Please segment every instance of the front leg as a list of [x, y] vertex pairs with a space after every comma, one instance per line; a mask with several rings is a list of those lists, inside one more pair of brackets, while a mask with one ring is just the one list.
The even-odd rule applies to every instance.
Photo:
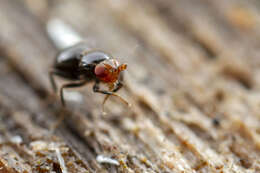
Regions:
[[128, 106], [130, 106], [130, 104], [120, 96], [117, 94], [113, 92], [115, 92], [119, 90], [123, 85], [122, 84], [118, 85], [117, 86], [116, 88], [111, 91], [101, 90], [99, 87], [99, 83], [97, 80], [93, 87], [93, 91], [96, 92], [101, 93], [106, 95], [106, 96], [102, 104], [103, 114], [104, 112], [104, 105], [106, 101], [110, 95], [118, 97], [118, 98]]
[[112, 92], [116, 92], [122, 88], [123, 87], [123, 83], [120, 81], [119, 81], [116, 86], [112, 91]]
[[[115, 88], [111, 88], [112, 92], [116, 92], [122, 88], [123, 87], [123, 83], [119, 81], [116, 86]], [[103, 101], [103, 105], [102, 103], [103, 106], [107, 100], [108, 99], [110, 95], [106, 95], [106, 96]]]
[[101, 90], [99, 86], [99, 82], [97, 81], [96, 81], [93, 87], [93, 91], [96, 92], [108, 95], [112, 95], [115, 94], [111, 91]]

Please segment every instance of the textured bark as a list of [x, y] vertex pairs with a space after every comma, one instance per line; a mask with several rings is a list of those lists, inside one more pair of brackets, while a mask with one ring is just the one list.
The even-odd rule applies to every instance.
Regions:
[[[226, 0], [215, 1], [201, 0], [127, 0], [122, 1], [102, 0], [93, 1], [87, 0], [53, 0], [45, 1], [23, 0], [1, 0], [0, 5], [0, 163], [0, 173], [11, 172], [73, 172], [174, 172], [178, 173], [201, 172], [260, 172], [260, 82], [259, 73], [260, 59], [259, 55], [260, 33], [260, 5], [258, 1]], [[104, 96], [92, 92], [92, 83], [80, 89], [66, 90], [67, 108], [62, 108], [58, 95], [53, 92], [48, 77], [48, 72], [58, 51], [46, 32], [46, 25], [51, 18], [59, 18], [77, 31], [91, 47], [104, 50], [128, 65], [125, 81], [126, 85], [119, 93], [131, 103], [132, 107], [128, 108], [115, 98], [110, 98], [106, 105], [107, 115], [102, 115], [101, 104]], [[62, 115], [66, 118], [53, 132], [52, 128]], [[100, 158], [111, 158], [113, 163], [101, 163]], [[76, 101], [68, 98], [74, 94], [83, 99]], [[66, 81], [58, 80], [59, 86]], [[61, 157], [66, 165], [62, 165]]]

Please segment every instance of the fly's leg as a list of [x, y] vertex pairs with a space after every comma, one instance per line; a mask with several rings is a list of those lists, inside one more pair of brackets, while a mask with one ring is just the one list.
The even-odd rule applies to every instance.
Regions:
[[76, 78], [69, 73], [55, 69], [53, 69], [49, 71], [49, 79], [53, 89], [55, 92], [56, 94], [57, 90], [57, 86], [56, 83], [54, 79], [54, 76], [58, 76], [64, 78], [72, 80], [76, 80], [74, 79]]
[[[67, 88], [71, 88], [80, 87], [86, 84], [88, 82], [86, 81], [81, 81], [77, 83], [76, 82], [72, 83], [70, 83], [62, 85], [61, 89], [60, 90], [60, 97], [62, 104], [65, 107], [66, 106], [63, 94], [63, 89]], [[64, 120], [66, 112], [65, 113], [63, 109], [60, 113], [59, 118], [51, 127], [50, 131], [52, 134], [61, 123]]]
[[106, 95], [103, 101], [102, 106], [102, 113], [105, 115], [106, 114], [104, 104], [105, 106], [105, 102], [106, 102], [110, 95]]
[[86, 81], [82, 81], [80, 82], [74, 83], [70, 83], [62, 85], [62, 86], [60, 90], [60, 98], [63, 106], [65, 107], [66, 105], [64, 98], [63, 90], [66, 88], [74, 88], [83, 86], [88, 82]]
[[118, 83], [114, 89], [113, 88], [112, 92], [116, 92], [122, 88], [123, 87], [123, 83], [122, 82], [118, 82]]
[[[118, 91], [119, 90], [123, 87], [123, 83], [119, 82], [116, 86], [117, 87], [112, 90], [113, 93]], [[104, 106], [110, 95], [106, 95], [103, 101], [102, 105], [102, 109], [103, 113], [105, 113], [105, 109]], [[129, 102], [128, 105], [129, 107]]]
[[103, 109], [103, 114], [104, 112], [104, 105], [109, 96], [112, 96], [110, 95], [117, 97], [128, 106], [130, 106], [130, 105], [127, 101], [117, 94], [113, 92], [115, 92], [119, 90], [123, 85], [121, 84], [113, 90], [112, 91], [100, 90], [99, 85], [99, 84], [97, 81], [93, 87], [93, 91], [96, 92], [101, 93], [106, 95], [106, 97], [105, 97], [102, 105]]
[[57, 88], [57, 87], [56, 83], [54, 79], [54, 75], [58, 75], [55, 71], [51, 70], [50, 72], [49, 70], [49, 79], [51, 83], [53, 89], [56, 94]]
[[[123, 83], [124, 77], [124, 73], [121, 73], [121, 76], [120, 74], [118, 82], [115, 88], [113, 87], [108, 90], [111, 91], [114, 93], [121, 89], [124, 85]], [[102, 106], [103, 112], [105, 112], [104, 109], [104, 105], [107, 100], [108, 99], [110, 95], [106, 95], [106, 96], [103, 101]], [[128, 106], [130, 105], [129, 103]]]

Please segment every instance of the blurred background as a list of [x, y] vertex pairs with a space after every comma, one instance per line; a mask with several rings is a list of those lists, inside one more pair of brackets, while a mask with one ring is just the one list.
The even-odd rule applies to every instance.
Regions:
[[[102, 172], [206, 172], [260, 172], [260, 68], [260, 4], [258, 0], [220, 0], [216, 1], [204, 0], [99, 0], [47, 0], [43, 1], [27, 0], [0, 0], [0, 7], [0, 164], [2, 172]], [[92, 48], [108, 52], [122, 63], [128, 63], [124, 87], [118, 93], [132, 104], [131, 108], [127, 107], [116, 98], [111, 97], [105, 106], [108, 115], [102, 115], [101, 103], [105, 96], [92, 92], [92, 84], [76, 89], [67, 89], [64, 94], [68, 105], [66, 109], [61, 106], [59, 96], [52, 91], [48, 75], [57, 54], [64, 46], [71, 44], [75, 41], [59, 31], [59, 22], [73, 31]], [[66, 117], [53, 132], [53, 128], [62, 116]], [[68, 81], [57, 78], [59, 86]], [[58, 44], [57, 38], [61, 40]]]

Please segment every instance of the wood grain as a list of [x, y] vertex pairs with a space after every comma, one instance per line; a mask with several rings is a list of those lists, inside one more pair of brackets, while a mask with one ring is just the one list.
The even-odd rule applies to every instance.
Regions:
[[[259, 5], [258, 1], [226, 0], [217, 1], [199, 0], [195, 2], [191, 0], [178, 1], [174, 0], [129, 0], [123, 1], [107, 0], [87, 1], [83, 0], [65, 1], [54, 0], [37, 3], [31, 0], [1, 0], [0, 5], [0, 19], [1, 23], [0, 40], [0, 172], [64, 172], [57, 154], [59, 150], [69, 172], [199, 172], [249, 172], [260, 172], [260, 141], [259, 90], [260, 86], [259, 69]], [[46, 32], [46, 26], [49, 20], [57, 17], [76, 30], [91, 47], [101, 49], [112, 54], [117, 59], [128, 64], [125, 83], [126, 87], [118, 92], [134, 106], [129, 109], [115, 98], [111, 98], [106, 105], [107, 116], [101, 114], [101, 105], [103, 96], [92, 92], [92, 83], [81, 89], [65, 90], [68, 104], [67, 109], [62, 108], [59, 98], [52, 90], [48, 78], [48, 72], [58, 51]], [[98, 162], [97, 156], [103, 156], [117, 161], [119, 165]], [[55, 131], [50, 131], [61, 115], [65, 118]], [[81, 96], [82, 101], [73, 101], [68, 98], [76, 93]], [[67, 81], [59, 79], [59, 86]]]

